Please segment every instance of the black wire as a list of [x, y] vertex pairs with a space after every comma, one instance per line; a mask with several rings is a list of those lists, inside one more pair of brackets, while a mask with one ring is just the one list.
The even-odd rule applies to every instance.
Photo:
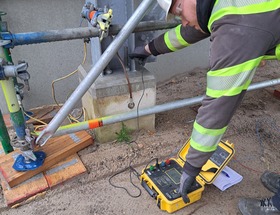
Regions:
[[[140, 181], [140, 175], [131, 165], [132, 161], [131, 160], [129, 166], [122, 170], [116, 173], [109, 178], [109, 181], [110, 185], [116, 188], [122, 189], [126, 191], [129, 196], [133, 198], [137, 198], [141, 196], [142, 192], [140, 188], [136, 185], [133, 183], [132, 178], [132, 172]], [[125, 187], [114, 185], [116, 184], [113, 184], [111, 180], [116, 176], [128, 170], [129, 170], [130, 170], [130, 182], [133, 186], [139, 190], [139, 194], [138, 195], [134, 195], [130, 194], [130, 193]]]
[[[126, 191], [128, 195], [132, 197], [132, 198], [136, 198], [140, 197], [142, 193], [140, 188], [132, 182], [132, 172], [140, 181], [140, 176], [141, 176], [131, 165], [132, 161], [131, 160], [129, 166], [111, 176], [109, 179], [109, 181], [110, 185], [116, 188], [122, 189]], [[124, 187], [118, 186], [112, 183], [112, 178], [128, 170], [129, 170], [130, 170], [130, 182], [133, 186], [139, 190], [139, 194], [134, 196], [135, 195], [130, 194], [128, 190]], [[141, 78], [142, 82], [143, 90], [142, 94], [138, 102], [137, 107], [137, 123], [138, 129], [137, 127], [138, 131], [140, 127], [139, 124], [139, 107], [142, 100], [144, 96], [145, 92], [145, 87], [143, 69], [141, 72]], [[124, 69], [124, 72], [126, 72], [124, 65], [118, 53], [117, 52], [117, 56], [122, 65]], [[152, 160], [156, 159], [156, 160], [158, 164], [158, 160], [157, 158], [153, 158], [153, 159], [149, 161], [145, 168], [145, 170], [151, 161], [152, 163]], [[130, 83], [128, 79], [128, 86], [130, 86]], [[132, 98], [132, 93], [130, 93], [130, 97]], [[129, 143], [135, 142], [136, 143], [136, 141], [135, 141], [134, 140]], [[113, 36], [112, 38], [114, 39]]]
[[[113, 175], [109, 178], [109, 184], [115, 188], [117, 188], [125, 190], [129, 196], [133, 198], [137, 198], [141, 196], [142, 192], [140, 188], [136, 185], [133, 183], [132, 178], [132, 172], [140, 181], [140, 177], [144, 172], [144, 170], [142, 174], [139, 174], [136, 169], [131, 166], [132, 161], [131, 160], [129, 166], [118, 172]], [[116, 176], [128, 170], [129, 170], [130, 170], [130, 182], [133, 186], [139, 190], [139, 194], [137, 195], [133, 195], [124, 187], [113, 184], [111, 180]], [[149, 164], [154, 160], [156, 160], [156, 164], [158, 164], [158, 158], [153, 158], [147, 163], [144, 169], [145, 170], [146, 170]]]
[[144, 95], [145, 91], [144, 75], [143, 73], [144, 73], [142, 69], [141, 74], [142, 82], [143, 90], [142, 94], [138, 102], [137, 107], [137, 121], [138, 131], [140, 127], [139, 124], [139, 107]]
[[[156, 164], [158, 164], [158, 158], [154, 158], [150, 160], [146, 165], [144, 169], [145, 170], [146, 170], [149, 164], [154, 160], [156, 160]], [[142, 175], [144, 173], [143, 171]]]

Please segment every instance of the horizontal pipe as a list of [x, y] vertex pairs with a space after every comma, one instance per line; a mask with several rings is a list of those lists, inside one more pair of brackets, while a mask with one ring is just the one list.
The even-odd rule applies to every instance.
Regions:
[[[4, 48], [13, 48], [14, 46], [34, 44], [42, 43], [53, 42], [68, 40], [81, 39], [85, 38], [98, 37], [100, 36], [100, 32], [98, 28], [90, 27], [81, 27], [77, 28], [58, 30], [52, 30], [41, 32], [32, 32], [20, 33], [12, 34], [8, 32], [1, 32], [1, 36], [3, 40], [9, 40], [12, 42], [4, 46]], [[144, 22], [140, 22], [133, 32], [139, 32], [155, 30], [161, 30], [171, 28], [176, 26], [180, 23], [177, 22], [167, 23], [163, 21], [148, 21]], [[116, 35], [120, 32], [123, 27], [122, 25], [110, 25], [109, 35]]]
[[[161, 30], [173, 28], [179, 25], [180, 23], [181, 22], [172, 21], [174, 22], [156, 21], [143, 21], [145, 22], [140, 22], [133, 31], [133, 33], [150, 31], [159, 30]], [[109, 31], [109, 35], [114, 35], [118, 34], [123, 27], [122, 25], [111, 25]]]
[[[54, 136], [59, 136], [76, 132], [89, 129], [93, 129], [107, 125], [124, 121], [144, 116], [172, 110], [188, 106], [195, 105], [201, 103], [203, 96], [199, 96], [195, 97], [171, 102], [169, 103], [158, 105], [148, 108], [142, 109], [138, 111], [133, 111], [121, 114], [114, 115], [100, 118], [87, 121], [68, 125], [59, 127]], [[257, 83], [252, 84], [247, 90], [250, 91], [273, 86], [280, 84], [280, 77], [279, 79], [275, 79]]]

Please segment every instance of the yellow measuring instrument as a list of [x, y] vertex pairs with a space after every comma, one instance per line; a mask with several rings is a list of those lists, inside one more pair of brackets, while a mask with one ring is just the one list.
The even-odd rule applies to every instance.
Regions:
[[190, 145], [190, 140], [188, 140], [181, 149], [178, 153], [178, 158], [171, 158], [151, 166], [143, 169], [140, 179], [141, 180], [141, 184], [146, 190], [156, 201], [157, 206], [162, 210], [172, 213], [197, 201], [201, 198], [204, 188], [205, 184], [211, 184], [222, 171], [223, 169], [231, 159], [235, 153], [234, 146], [232, 143], [220, 141], [216, 150], [211, 157], [203, 167], [201, 172], [196, 178], [195, 182], [191, 188], [188, 194], [190, 201], [189, 203], [185, 204], [181, 196], [178, 191], [179, 189], [181, 175], [183, 170], [183, 166], [186, 160], [185, 159], [189, 149]]

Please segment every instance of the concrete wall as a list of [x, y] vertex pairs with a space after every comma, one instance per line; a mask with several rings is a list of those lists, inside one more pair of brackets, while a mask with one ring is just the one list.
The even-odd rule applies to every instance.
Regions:
[[[31, 88], [30, 92], [26, 93], [24, 99], [24, 105], [25, 109], [54, 103], [51, 93], [51, 85], [52, 81], [75, 70], [83, 60], [83, 40], [68, 41], [31, 45], [17, 46], [11, 50], [13, 60], [16, 64], [18, 60], [26, 60], [29, 64], [29, 72], [31, 76], [30, 84]], [[80, 14], [84, 1], [62, 0], [1, 0], [0, 6], [0, 10], [8, 13], [1, 19], [8, 22], [9, 29], [11, 33], [32, 32], [70, 28], [77, 28], [80, 24]], [[158, 82], [170, 79], [174, 75], [190, 71], [197, 67], [206, 68], [208, 65], [208, 55], [209, 41], [204, 41], [200, 43], [179, 52], [159, 57], [156, 63], [147, 64], [147, 69], [154, 72]], [[59, 102], [63, 103], [75, 88], [78, 84], [78, 74], [56, 84], [56, 96]], [[6, 103], [3, 98], [2, 91], [0, 89], [0, 107], [3, 113], [7, 113]], [[90, 63], [90, 55], [89, 53], [86, 60]], [[81, 26], [87, 26], [85, 20]], [[90, 49], [88, 44], [88, 53]]]

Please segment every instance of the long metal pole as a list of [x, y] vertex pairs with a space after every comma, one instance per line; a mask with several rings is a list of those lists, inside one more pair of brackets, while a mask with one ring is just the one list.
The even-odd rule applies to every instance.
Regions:
[[[3, 149], [4, 151], [6, 155], [14, 150], [10, 142], [10, 138], [4, 119], [1, 110], [0, 111], [0, 139], [2, 146]], [[1, 46], [0, 47], [0, 58], [2, 58], [6, 60], [7, 61], [12, 63], [12, 60], [10, 55], [8, 49], [6, 49]], [[1, 24], [0, 28], [0, 32], [2, 32], [2, 26], [4, 26], [3, 22], [2, 24], [2, 19], [1, 15], [5, 15], [6, 14], [2, 12], [0, 16], [0, 22]], [[4, 87], [5, 89], [4, 82], [2, 81], [0, 81], [2, 88]], [[11, 113], [11, 118], [13, 121], [13, 113]], [[9, 79], [11, 79], [10, 77]]]
[[[81, 27], [77, 28], [58, 30], [52, 30], [41, 32], [29, 32], [12, 34], [8, 32], [1, 32], [1, 36], [3, 40], [9, 40], [12, 42], [4, 46], [4, 48], [12, 48], [15, 46], [34, 44], [50, 42], [54, 42], [68, 40], [81, 39], [85, 38], [98, 37], [100, 36], [100, 32], [98, 28], [90, 27]], [[164, 21], [146, 21], [140, 23], [132, 32], [139, 32], [155, 30], [161, 30], [165, 29], [172, 28], [178, 25], [178, 22], [167, 23]], [[121, 30], [124, 27], [120, 25], [110, 25], [109, 35], [117, 35]]]
[[119, 33], [101, 56], [99, 61], [92, 68], [84, 79], [79, 85], [59, 111], [39, 136], [36, 141], [40, 145], [44, 145], [47, 141], [55, 132], [76, 104], [82, 97], [98, 77], [114, 56], [125, 41], [129, 36], [148, 10], [150, 6], [154, 3], [154, 0], [143, 0], [131, 17], [127, 22]]
[[[55, 132], [54, 136], [59, 136], [76, 132], [84, 130], [93, 129], [107, 125], [124, 121], [144, 116], [172, 110], [188, 106], [195, 105], [201, 103], [203, 96], [198, 96], [196, 97], [190, 98], [171, 102], [139, 110], [140, 111], [133, 111], [121, 114], [113, 115], [87, 121], [68, 125], [62, 126]], [[249, 86], [248, 91], [256, 90], [267, 87], [275, 86], [280, 84], [280, 78], [278, 79], [270, 80], [253, 84]]]

